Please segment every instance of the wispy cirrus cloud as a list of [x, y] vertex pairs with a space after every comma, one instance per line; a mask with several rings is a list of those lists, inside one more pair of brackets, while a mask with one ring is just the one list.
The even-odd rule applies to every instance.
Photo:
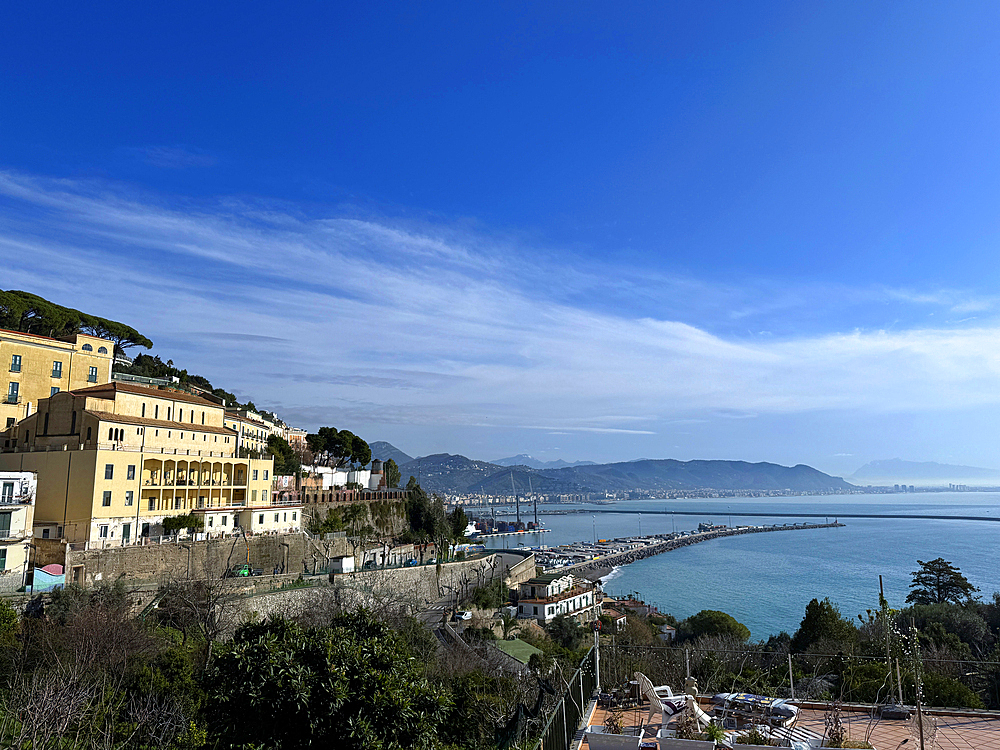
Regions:
[[[765, 305], [752, 303], [778, 284], [766, 280], [735, 287], [585, 262], [549, 248], [542, 251], [456, 226], [342, 215], [307, 216], [282, 206], [231, 200], [200, 204], [141, 194], [122, 186], [36, 178], [9, 172], [0, 174], [0, 243], [6, 287], [26, 288], [64, 303], [127, 321], [157, 340], [158, 350], [220, 384], [308, 424], [354, 419], [377, 430], [395, 424], [487, 430], [654, 437], [679, 426], [821, 410], [942, 410], [1000, 403], [1000, 354], [994, 353], [1000, 326], [982, 317], [975, 326], [911, 325], [893, 328], [807, 329], [760, 337], [727, 333], [732, 316], [770, 324], [808, 313], [819, 304], [816, 289], [787, 289]], [[920, 293], [871, 287], [830, 292], [832, 297], [954, 309], [976, 301], [955, 291]]]

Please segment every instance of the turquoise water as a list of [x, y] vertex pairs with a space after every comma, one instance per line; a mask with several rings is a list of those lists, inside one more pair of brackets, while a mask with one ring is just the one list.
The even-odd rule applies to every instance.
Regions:
[[[680, 619], [704, 609], [724, 610], [749, 627], [755, 639], [797, 628], [810, 599], [828, 596], [848, 618], [878, 606], [878, 575], [882, 575], [890, 606], [903, 606], [916, 561], [943, 557], [958, 566], [985, 598], [1000, 588], [996, 562], [1000, 523], [955, 520], [881, 519], [842, 519], [844, 528], [786, 531], [718, 539], [679, 549], [618, 568], [606, 581], [606, 590], [615, 593], [639, 592], [644, 598]], [[723, 499], [632, 501], [613, 504], [616, 510], [636, 510], [635, 514], [600, 514], [601, 506], [581, 505], [581, 515], [539, 515], [551, 533], [533, 535], [517, 544], [554, 544], [605, 538], [665, 532], [695, 528], [700, 521], [730, 524], [729, 512], [829, 513], [831, 521], [840, 513], [908, 513], [1000, 517], [1000, 493], [921, 493], [890, 495], [858, 495], [730, 500]], [[824, 519], [775, 517], [733, 517], [732, 524], [780, 524]], [[699, 515], [651, 515], [650, 510], [692, 511]]]

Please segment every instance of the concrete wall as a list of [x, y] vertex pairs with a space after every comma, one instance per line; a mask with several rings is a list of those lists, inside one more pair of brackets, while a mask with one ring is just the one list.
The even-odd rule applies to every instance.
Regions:
[[125, 580], [126, 584], [159, 583], [175, 579], [217, 577], [230, 567], [247, 562], [247, 542], [250, 550], [250, 565], [271, 574], [276, 567], [290, 574], [326, 567], [328, 558], [353, 554], [348, 542], [344, 537], [319, 542], [303, 534], [283, 535], [250, 537], [246, 542], [240, 537], [95, 550], [67, 552], [66, 566], [67, 580], [90, 586], [99, 581]]

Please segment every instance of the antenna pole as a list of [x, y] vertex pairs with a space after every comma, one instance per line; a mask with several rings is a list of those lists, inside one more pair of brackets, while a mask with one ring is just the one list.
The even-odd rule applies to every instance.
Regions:
[[537, 498], [534, 494], [531, 486], [530, 475], [528, 477], [529, 488], [529, 492], [532, 497], [534, 508], [534, 522], [537, 531], [538, 526], [537, 503]]
[[517, 494], [516, 489], [514, 483], [513, 471], [511, 471], [511, 475], [512, 491], [514, 493], [516, 508], [516, 519], [518, 525], [521, 521], [520, 510], [519, 497]]

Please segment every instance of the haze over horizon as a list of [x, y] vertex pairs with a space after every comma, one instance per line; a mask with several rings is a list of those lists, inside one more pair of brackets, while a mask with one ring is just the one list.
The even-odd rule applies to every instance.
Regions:
[[868, 461], [890, 457], [992, 468], [1000, 399], [997, 207], [1000, 203], [998, 11], [987, 2], [947, 6], [729, 5], [724, 13], [697, 3], [496, 7], [292, 4], [276, 16], [265, 6], [178, 3], [156, 8], [113, 5], [7, 7], [0, 35], [0, 289], [20, 289], [134, 326], [156, 342], [151, 351], [309, 430], [332, 424], [421, 456], [445, 451], [483, 459], [527, 453], [540, 460], [727, 459], [808, 465], [845, 478]]

